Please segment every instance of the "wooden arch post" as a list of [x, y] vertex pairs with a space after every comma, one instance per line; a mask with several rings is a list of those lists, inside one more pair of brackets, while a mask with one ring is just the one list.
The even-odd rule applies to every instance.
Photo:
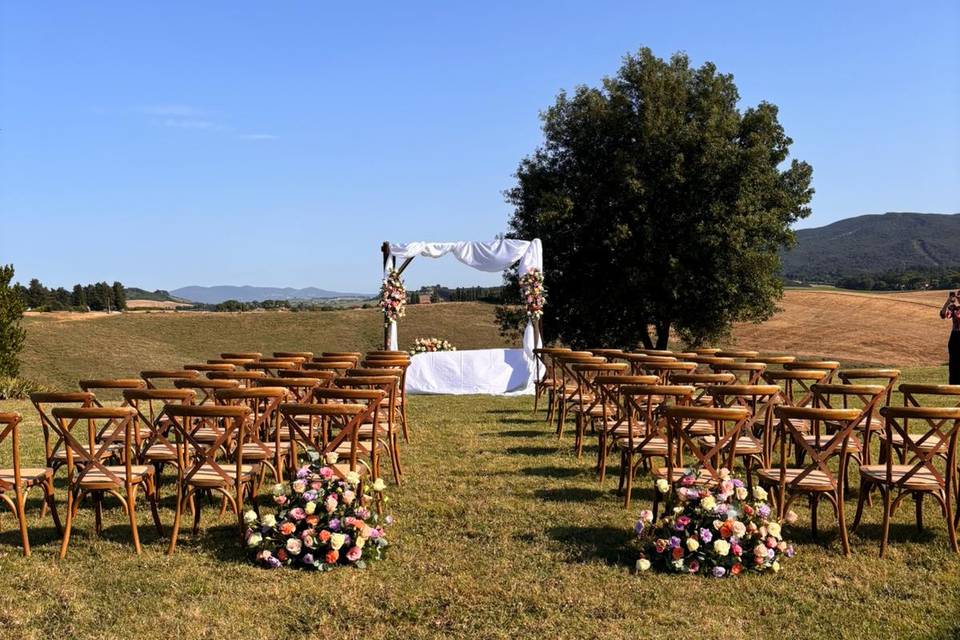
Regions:
[[[388, 263], [392, 261], [391, 268], [396, 269], [398, 274], [402, 274], [405, 269], [413, 259], [412, 257], [407, 257], [398, 269], [395, 256], [391, 256], [389, 241], [384, 241], [381, 246], [382, 260], [382, 265], [383, 271], [387, 270]], [[390, 348], [389, 341], [389, 323], [386, 317], [386, 313], [384, 310], [384, 326], [383, 349], [386, 350]]]

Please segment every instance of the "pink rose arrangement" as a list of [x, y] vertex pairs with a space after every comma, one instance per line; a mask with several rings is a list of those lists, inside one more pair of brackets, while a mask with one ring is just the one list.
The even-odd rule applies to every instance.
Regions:
[[415, 355], [420, 353], [450, 351], [456, 351], [456, 348], [448, 340], [437, 338], [417, 338], [414, 343], [413, 348], [409, 350], [410, 355]]
[[379, 305], [383, 311], [385, 318], [385, 324], [389, 325], [390, 321], [396, 321], [405, 316], [405, 309], [407, 298], [405, 286], [398, 270], [391, 268], [382, 282]]
[[[642, 511], [635, 527], [642, 549], [636, 568], [640, 572], [652, 569], [663, 572], [711, 576], [719, 578], [751, 573], [780, 572], [782, 559], [793, 557], [795, 548], [783, 539], [781, 525], [767, 501], [767, 492], [759, 486], [750, 491], [743, 482], [724, 473], [719, 485], [711, 488], [696, 484], [696, 469], [685, 474], [672, 488], [666, 481], [660, 481], [656, 490], [669, 494], [666, 514], [655, 522], [651, 511]], [[787, 522], [795, 521], [796, 517], [791, 511], [786, 518]]]
[[521, 291], [521, 296], [526, 308], [528, 317], [532, 319], [539, 319], [543, 314], [543, 310], [546, 300], [546, 289], [544, 285], [544, 276], [541, 270], [536, 268], [530, 268], [527, 272], [521, 275], [519, 279], [519, 284]]
[[383, 526], [393, 523], [390, 515], [382, 520], [373, 507], [375, 498], [384, 502], [388, 499], [382, 495], [384, 484], [381, 478], [371, 484], [369, 493], [361, 490], [357, 474], [349, 474], [347, 479], [340, 479], [329, 466], [314, 464], [301, 467], [292, 481], [275, 486], [272, 493], [277, 512], [258, 516], [253, 510], [246, 512], [244, 519], [247, 525], [246, 542], [257, 564], [269, 568], [288, 566], [305, 569], [330, 570], [343, 564], [363, 569], [369, 562], [383, 559], [388, 545]]

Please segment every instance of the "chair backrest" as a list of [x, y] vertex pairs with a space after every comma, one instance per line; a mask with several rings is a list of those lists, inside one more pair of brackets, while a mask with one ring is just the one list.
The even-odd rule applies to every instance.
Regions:
[[[283, 376], [281, 377], [268, 377], [255, 380], [255, 386], [281, 388], [286, 389], [290, 401], [295, 402], [310, 402], [313, 398], [313, 389], [326, 384], [325, 380], [317, 377], [297, 376]], [[310, 372], [298, 371], [296, 372], [280, 372], [283, 373], [302, 373], [309, 374], [321, 372]]]
[[763, 373], [766, 370], [767, 364], [758, 362], [735, 362], [726, 363], [716, 363], [709, 365], [714, 372], [721, 373], [733, 373], [739, 381], [745, 384], [757, 384], [761, 378]]
[[119, 392], [120, 395], [125, 390], [146, 388], [146, 382], [138, 378], [124, 378], [122, 379], [90, 379], [80, 380], [78, 385], [82, 391], [92, 393], [96, 396], [93, 402], [94, 406], [103, 406], [102, 401], [108, 397], [112, 393]]
[[[252, 410], [247, 405], [204, 405], [166, 404], [162, 414], [169, 419], [175, 439], [178, 462], [178, 478], [181, 485], [188, 482], [199, 473], [209, 474], [218, 479], [222, 485], [232, 487], [242, 475], [243, 459], [243, 446]], [[215, 435], [211, 438], [197, 436], [201, 429], [207, 431], [212, 430]], [[235, 467], [232, 475], [228, 470], [231, 464]], [[221, 454], [226, 452], [226, 458]]]
[[654, 349], [650, 349], [642, 348], [637, 350], [640, 353], [652, 356], [658, 356], [675, 357], [676, 353], [672, 350]]
[[904, 406], [925, 406], [930, 404], [956, 406], [960, 406], [960, 385], [919, 384], [913, 383], [904, 383], [899, 385], [898, 389], [903, 396]]
[[824, 377], [821, 381], [825, 383], [832, 382], [833, 377], [840, 366], [840, 362], [829, 360], [809, 360], [811, 359], [802, 360], [798, 358], [792, 362], [783, 364], [783, 368], [787, 370], [819, 370], [825, 373]]
[[812, 385], [813, 399], [813, 406], [829, 408], [853, 408], [859, 410], [860, 414], [854, 422], [854, 427], [869, 427], [871, 420], [885, 401], [887, 389], [884, 385], [871, 385], [847, 383], [843, 384], [833, 383], [819, 383]]
[[241, 367], [246, 364], [257, 361], [252, 358], [219, 358], [217, 359], [208, 359], [207, 364], [231, 364], [237, 367]]
[[783, 354], [785, 355], [768, 355], [752, 357], [745, 360], [748, 362], [756, 362], [765, 364], [769, 366], [776, 365], [782, 366], [786, 364], [790, 364], [796, 362], [796, 356]]
[[[745, 406], [712, 407], [675, 405], [666, 407], [665, 413], [668, 424], [667, 453], [667, 478], [673, 481], [675, 477], [674, 470], [694, 466], [708, 473], [717, 483], [722, 480], [721, 469], [732, 471], [737, 455], [737, 448], [740, 434], [749, 423], [751, 412]], [[713, 427], [713, 441], [706, 446], [701, 438], [703, 423], [710, 423]], [[687, 463], [688, 453], [691, 460], [695, 460], [692, 465]]]
[[160, 445], [166, 448], [172, 454], [176, 453], [175, 447], [166, 437], [166, 426], [162, 420], [164, 406], [170, 403], [193, 404], [196, 398], [196, 391], [189, 389], [164, 389], [128, 389], [123, 392], [125, 404], [133, 408], [136, 413], [134, 419], [137, 425], [141, 424], [149, 430], [149, 435], [142, 439], [139, 427], [133, 430], [134, 438], [138, 454], [142, 456], [151, 446]]
[[184, 379], [197, 378], [201, 377], [200, 372], [191, 370], [149, 370], [140, 372], [140, 376], [146, 383], [148, 388], [160, 388], [165, 387], [170, 388], [173, 384], [173, 380]]
[[845, 384], [872, 384], [881, 383], [885, 388], [885, 404], [889, 405], [892, 398], [892, 394], [901, 375], [901, 370], [890, 368], [857, 368], [855, 369], [842, 369], [837, 372], [837, 377]]
[[603, 357], [612, 362], [619, 359], [623, 359], [625, 351], [623, 349], [613, 348], [599, 348], [595, 349], [588, 349], [593, 355]]
[[278, 372], [278, 378], [301, 378], [317, 380], [320, 382], [320, 386], [329, 386], [337, 376], [337, 373], [333, 371], [325, 371], [313, 369], [304, 369], [300, 370], [283, 370]]
[[[694, 387], [687, 385], [661, 385], [658, 380], [655, 384], [622, 385], [619, 392], [623, 407], [630, 427], [627, 431], [629, 448], [641, 447], [654, 439], [664, 435], [666, 425], [665, 410], [672, 405], [688, 405], [695, 391]], [[645, 426], [642, 436], [638, 435], [641, 431], [640, 427], [641, 423]]]
[[223, 359], [230, 359], [259, 360], [262, 356], [262, 352], [230, 352], [226, 353], [221, 353], [220, 356]]
[[325, 362], [319, 362], [315, 361], [303, 364], [303, 370], [308, 371], [322, 371], [333, 372], [336, 374], [352, 369], [355, 365], [352, 361], [344, 360], [340, 360]]
[[231, 372], [237, 369], [236, 364], [230, 363], [211, 363], [193, 363], [183, 365], [183, 369], [201, 372]]
[[309, 361], [314, 356], [313, 352], [307, 351], [278, 351], [273, 353], [273, 356], [277, 358], [285, 358], [290, 357], [297, 358], [301, 358], [305, 361]]
[[[850, 451], [849, 446], [853, 430], [860, 413], [858, 409], [838, 409], [814, 407], [777, 406], [774, 411], [779, 433], [779, 459], [780, 475], [778, 504], [784, 514], [789, 506], [787, 492], [795, 493], [808, 477], [807, 486], [813, 481], [835, 490], [843, 484], [843, 475], [846, 471], [846, 457]], [[803, 462], [799, 469], [799, 473], [787, 474], [790, 447], [803, 452]], [[811, 431], [816, 434], [822, 433], [824, 424], [834, 425], [834, 432], [828, 437], [812, 442], [806, 437]], [[827, 462], [838, 454], [841, 461], [836, 472]], [[809, 478], [816, 472], [816, 477]]]
[[[893, 475], [894, 455], [886, 455], [887, 483], [899, 487], [906, 486], [912, 478], [922, 473], [924, 477], [934, 479], [941, 488], [948, 487], [953, 491], [951, 479], [957, 478], [957, 439], [960, 432], [960, 407], [925, 407], [908, 406], [904, 407], [884, 407], [879, 411], [885, 420], [885, 429], [889, 442], [897, 435], [901, 438], [907, 469], [899, 465], [897, 477]], [[920, 421], [923, 426], [923, 432], [911, 433], [910, 420], [915, 422]], [[942, 472], [937, 463], [942, 458], [945, 462]], [[947, 500], [955, 499], [948, 494]]]
[[731, 358], [741, 360], [752, 359], [759, 356], [759, 352], [754, 350], [732, 349], [725, 349], [717, 351], [713, 354], [717, 357]]
[[[132, 439], [132, 424], [137, 411], [132, 407], [61, 407], [52, 409], [54, 430], [63, 443], [66, 454], [66, 463], [68, 478], [72, 485], [77, 484], [93, 472], [102, 484], [119, 487], [132, 481], [133, 444]], [[125, 467], [121, 476], [104, 462], [114, 455], [118, 455]], [[76, 425], [84, 425], [84, 433], [77, 438]], [[117, 443], [122, 443], [122, 448], [118, 453], [115, 448]]]
[[207, 378], [211, 380], [232, 380], [237, 382], [239, 387], [245, 387], [254, 386], [257, 381], [268, 377], [266, 372], [259, 370], [234, 370], [230, 371], [211, 371], [206, 374]]
[[178, 389], [191, 389], [196, 391], [198, 395], [199, 405], [211, 405], [216, 403], [215, 392], [219, 390], [237, 388], [241, 387], [239, 381], [231, 379], [214, 379], [197, 377], [192, 379], [177, 379], [173, 380], [174, 387]]
[[301, 365], [305, 362], [310, 360], [310, 358], [303, 356], [271, 356], [267, 357], [262, 357], [258, 362], [265, 364], [269, 363], [286, 362], [290, 362]]
[[644, 365], [644, 371], [658, 376], [662, 384], [671, 384], [672, 375], [679, 373], [688, 374], [694, 372], [697, 368], [697, 364], [692, 362], [678, 361], [673, 361], [669, 362], [651, 362]]
[[826, 370], [810, 369], [785, 369], [765, 370], [762, 376], [765, 381], [771, 384], [776, 384], [781, 387], [781, 398], [787, 406], [803, 407], [812, 404], [813, 398], [812, 385], [818, 383], [825, 383], [829, 381], [830, 372]]
[[[9, 477], [0, 476], [0, 492], [15, 490], [22, 486], [20, 451], [20, 438], [19, 427], [22, 417], [19, 413], [11, 412], [0, 412], [0, 445], [9, 437], [12, 449], [11, 464], [13, 471], [13, 481], [11, 482]], [[2, 462], [2, 457], [0, 457], [0, 468], [11, 468]]]
[[252, 423], [246, 434], [249, 438], [255, 442], [267, 439], [272, 433], [279, 442], [279, 419], [278, 408], [281, 403], [291, 399], [288, 389], [284, 387], [274, 386], [259, 386], [255, 387], [222, 388], [215, 391], [216, 403], [228, 406], [247, 406], [251, 411]]
[[[312, 358], [312, 362], [341, 362], [345, 361], [351, 363], [353, 367], [357, 367], [364, 356], [361, 352], [345, 351], [329, 351], [321, 353], [321, 356]], [[409, 357], [409, 354], [403, 353], [401, 354], [385, 354], [385, 357], [396, 357], [405, 356]]]
[[720, 351], [720, 348], [712, 347], [702, 347], [694, 349], [696, 354], [701, 355], [710, 356], [714, 355]]
[[269, 376], [276, 376], [280, 370], [294, 370], [302, 368], [302, 363], [298, 362], [285, 360], [277, 361], [258, 361], [246, 364], [245, 363], [244, 368], [249, 371], [261, 371], [265, 373]]
[[89, 392], [39, 392], [30, 394], [30, 399], [40, 418], [44, 442], [46, 462], [47, 466], [55, 466], [55, 457], [63, 448], [62, 439], [58, 437], [52, 413], [53, 408], [65, 406], [70, 407], [90, 407], [94, 405], [96, 399], [94, 394]]

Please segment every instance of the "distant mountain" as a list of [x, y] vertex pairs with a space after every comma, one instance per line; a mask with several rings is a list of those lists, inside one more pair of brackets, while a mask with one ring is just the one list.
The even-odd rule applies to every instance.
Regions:
[[280, 288], [276, 287], [264, 287], [223, 285], [210, 287], [196, 286], [189, 286], [176, 289], [171, 292], [176, 297], [198, 303], [215, 304], [230, 300], [245, 302], [271, 300], [300, 300], [304, 301], [325, 300], [340, 298], [363, 299], [374, 297], [370, 294], [345, 293], [325, 290], [314, 287], [309, 287], [300, 289], [289, 287]]
[[187, 302], [186, 300], [174, 296], [165, 290], [148, 291], [137, 287], [124, 287], [125, 297], [129, 300], [147, 300], [165, 302]]
[[784, 275], [787, 279], [828, 282], [847, 276], [885, 273], [910, 269], [960, 268], [960, 214], [941, 214], [891, 212], [878, 215], [863, 215], [844, 219], [822, 227], [797, 230], [797, 247], [781, 255]]

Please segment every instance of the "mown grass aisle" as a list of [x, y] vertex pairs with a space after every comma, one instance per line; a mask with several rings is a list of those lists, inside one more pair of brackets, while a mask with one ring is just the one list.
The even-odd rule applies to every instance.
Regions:
[[[928, 532], [916, 534], [910, 522], [912, 508], [899, 513], [889, 557], [877, 558], [878, 510], [869, 511], [850, 560], [841, 556], [829, 513], [822, 511], [822, 542], [809, 541], [806, 513], [788, 536], [799, 542], [797, 555], [779, 575], [723, 581], [632, 573], [634, 554], [629, 545], [636, 511], [650, 503], [649, 480], [641, 477], [633, 510], [625, 511], [615, 493], [615, 471], [601, 489], [592, 470], [593, 448], [579, 462], [571, 451], [571, 437], [559, 442], [541, 417], [533, 418], [528, 398], [412, 397], [410, 413], [414, 441], [404, 449], [405, 485], [391, 492], [389, 510], [398, 519], [390, 533], [394, 545], [387, 560], [362, 571], [347, 569], [325, 574], [252, 568], [236, 542], [231, 519], [217, 520], [215, 508], [205, 509], [200, 536], [184, 535], [176, 556], [168, 558], [142, 503], [139, 513], [145, 554], [134, 556], [124, 516], [116, 503], [109, 503], [104, 540], [93, 538], [93, 511], [83, 507], [66, 561], [56, 561], [57, 542], [48, 520], [31, 528], [35, 557], [21, 558], [12, 519], [6, 515], [0, 538], [0, 637], [203, 637], [215, 638], [355, 635], [362, 624], [364, 637], [594, 638], [709, 637], [954, 637], [960, 628], [960, 561], [947, 552], [945, 531], [933, 509], [928, 509]], [[29, 461], [41, 453], [37, 421], [27, 403], [3, 403], [26, 416], [24, 451]], [[161, 514], [168, 531], [173, 515], [169, 484]]]

